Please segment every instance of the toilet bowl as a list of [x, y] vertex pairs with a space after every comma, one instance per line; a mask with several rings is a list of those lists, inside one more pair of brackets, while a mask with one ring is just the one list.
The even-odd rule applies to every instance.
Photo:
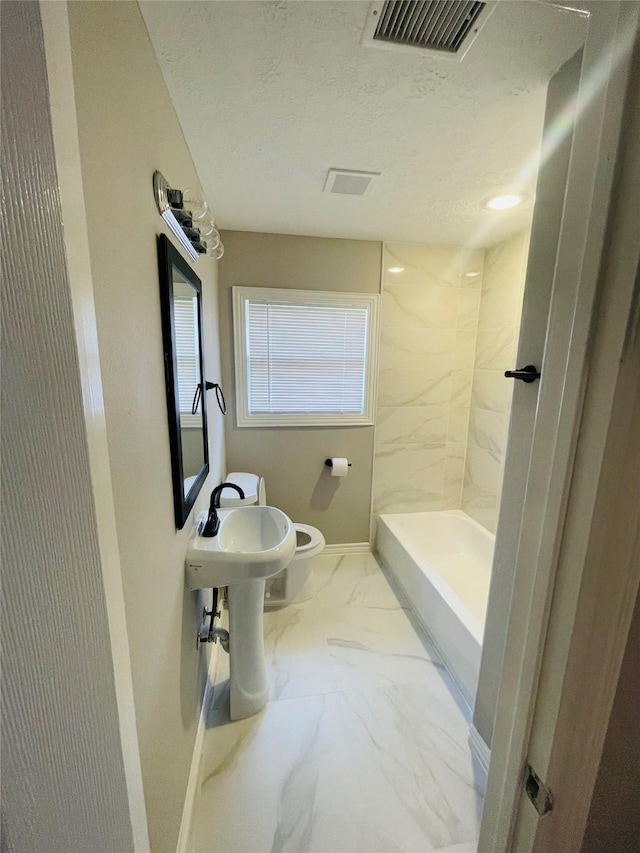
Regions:
[[[271, 609], [305, 601], [312, 597], [314, 592], [312, 568], [313, 560], [324, 549], [325, 541], [322, 532], [313, 526], [294, 522], [297, 543], [294, 557], [288, 566], [280, 573], [266, 580], [264, 608]], [[264, 479], [254, 474], [243, 472], [232, 472], [226, 478], [226, 482], [235, 484], [243, 490], [245, 497], [241, 499], [238, 494], [231, 490], [221, 493], [220, 507], [235, 507], [254, 504], [266, 505], [266, 490]]]
[[309, 600], [314, 593], [313, 575], [312, 570], [314, 557], [321, 553], [325, 544], [324, 536], [317, 528], [299, 523], [294, 523], [297, 544], [295, 554], [289, 566], [277, 575], [267, 579], [265, 591], [265, 608], [270, 609]]

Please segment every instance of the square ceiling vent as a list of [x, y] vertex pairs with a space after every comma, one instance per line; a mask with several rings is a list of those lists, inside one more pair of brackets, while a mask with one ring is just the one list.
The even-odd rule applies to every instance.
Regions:
[[461, 61], [495, 8], [496, 2], [480, 2], [476, 0], [384, 0], [371, 3], [362, 40], [363, 45], [377, 48], [399, 50]]
[[380, 173], [339, 169], [331, 168], [328, 172], [324, 188], [324, 192], [330, 193], [363, 196], [368, 192], [375, 178], [379, 177]]

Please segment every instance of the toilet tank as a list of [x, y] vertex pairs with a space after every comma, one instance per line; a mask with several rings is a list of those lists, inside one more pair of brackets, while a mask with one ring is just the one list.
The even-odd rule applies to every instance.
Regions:
[[246, 472], [233, 472], [227, 475], [225, 482], [234, 484], [240, 487], [245, 494], [245, 498], [241, 499], [235, 491], [230, 489], [225, 490], [221, 493], [220, 500], [220, 508], [228, 508], [255, 504], [266, 505], [266, 492], [264, 479], [255, 474]]

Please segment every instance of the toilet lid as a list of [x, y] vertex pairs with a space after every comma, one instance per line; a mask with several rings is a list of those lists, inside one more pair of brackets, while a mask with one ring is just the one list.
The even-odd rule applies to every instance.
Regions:
[[319, 545], [324, 546], [325, 542], [324, 537], [320, 530], [312, 526], [299, 523], [295, 523], [294, 527], [296, 531], [296, 538], [297, 542], [296, 551], [296, 555], [303, 553], [316, 547]]
[[220, 499], [220, 507], [224, 508], [254, 504], [258, 503], [258, 495], [259, 479], [257, 475], [245, 472], [230, 472], [226, 478], [226, 482], [235, 484], [243, 490], [245, 498], [241, 499], [235, 491], [231, 489], [224, 490], [221, 494]]

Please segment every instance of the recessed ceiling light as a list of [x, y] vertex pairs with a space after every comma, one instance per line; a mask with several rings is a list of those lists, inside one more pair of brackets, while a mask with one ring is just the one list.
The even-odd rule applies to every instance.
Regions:
[[509, 209], [521, 204], [524, 199], [522, 195], [506, 194], [491, 198], [485, 202], [485, 207], [491, 210], [496, 210], [500, 211]]
[[467, 277], [476, 277], [480, 275], [480, 272], [468, 272], [464, 274]]
[[406, 269], [403, 267], [399, 266], [396, 266], [388, 268], [388, 272], [395, 274], [403, 273], [402, 272]]

